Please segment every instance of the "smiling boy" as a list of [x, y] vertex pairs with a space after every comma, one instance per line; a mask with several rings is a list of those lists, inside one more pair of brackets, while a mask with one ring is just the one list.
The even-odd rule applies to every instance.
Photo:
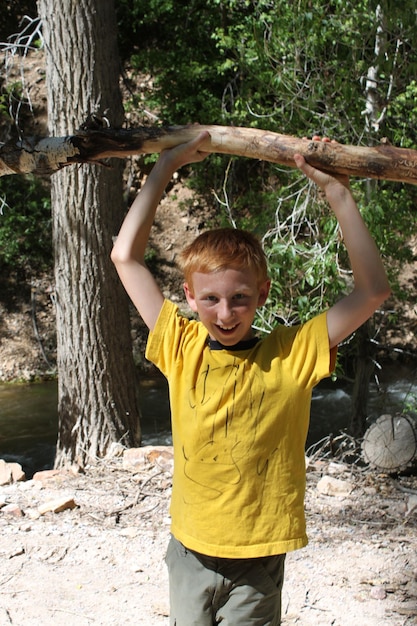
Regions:
[[305, 473], [304, 450], [313, 387], [333, 370], [337, 345], [367, 320], [390, 292], [381, 258], [351, 195], [346, 177], [335, 177], [309, 166], [300, 155], [295, 155], [296, 166], [321, 187], [340, 224], [351, 264], [354, 281], [352, 291], [328, 310], [301, 325], [289, 328], [278, 325], [270, 334], [260, 340], [251, 329], [257, 307], [265, 303], [270, 285], [265, 257], [259, 241], [250, 233], [233, 229], [210, 230], [202, 234], [183, 251], [180, 258], [186, 298], [198, 320], [189, 320], [179, 314], [177, 306], [164, 298], [144, 259], [151, 226], [162, 194], [174, 171], [187, 163], [204, 160], [207, 154], [198, 150], [208, 134], [203, 133], [192, 141], [162, 153], [127, 215], [111, 254], [125, 288], [150, 330], [146, 355], [166, 375], [169, 384], [174, 454], [174, 470], [171, 509], [171, 538], [166, 559], [169, 571], [172, 626], [211, 626], [220, 623], [230, 626], [277, 626], [281, 621], [281, 597], [286, 553], [307, 545], [304, 512]]
[[243, 340], [251, 338], [253, 334], [252, 325], [257, 308], [266, 302], [270, 285], [265, 257], [256, 239], [247, 232], [230, 229], [220, 229], [204, 233], [181, 253], [180, 264], [185, 278], [184, 291], [191, 310], [196, 313], [212, 338], [227, 346], [231, 346]]

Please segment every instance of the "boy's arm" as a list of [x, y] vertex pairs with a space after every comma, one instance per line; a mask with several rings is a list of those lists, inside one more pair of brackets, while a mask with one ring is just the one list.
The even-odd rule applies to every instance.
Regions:
[[334, 177], [307, 164], [304, 158], [300, 155], [295, 155], [295, 162], [301, 171], [323, 189], [327, 199], [338, 220], [349, 257], [354, 280], [354, 286], [352, 291], [328, 310], [327, 320], [330, 348], [335, 347], [366, 321], [390, 294], [390, 288], [378, 249], [365, 224], [350, 191], [347, 177]]
[[162, 152], [125, 218], [111, 253], [111, 258], [126, 290], [137, 310], [150, 330], [154, 327], [164, 300], [162, 293], [153, 276], [147, 267], [144, 258], [150, 232], [158, 205], [166, 187], [175, 171], [187, 163], [202, 161], [208, 153], [199, 151], [199, 147], [206, 138], [208, 133], [204, 132], [190, 142]]

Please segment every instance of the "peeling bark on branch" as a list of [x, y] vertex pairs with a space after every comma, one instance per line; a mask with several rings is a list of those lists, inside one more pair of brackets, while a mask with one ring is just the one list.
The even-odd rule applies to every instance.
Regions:
[[37, 175], [51, 174], [71, 164], [99, 162], [111, 157], [123, 158], [131, 155], [156, 153], [190, 140], [206, 129], [211, 136], [201, 148], [206, 151], [263, 160], [295, 168], [294, 154], [301, 153], [311, 165], [332, 172], [356, 177], [381, 179], [417, 185], [417, 151], [383, 144], [373, 147], [364, 147], [312, 141], [258, 129], [233, 127], [192, 125], [171, 127], [141, 127], [134, 129], [86, 129], [65, 137], [33, 138], [13, 144], [6, 144], [0, 148], [0, 175], [33, 173]]

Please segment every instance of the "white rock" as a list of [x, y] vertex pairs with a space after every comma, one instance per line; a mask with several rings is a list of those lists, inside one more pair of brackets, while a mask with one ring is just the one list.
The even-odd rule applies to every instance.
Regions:
[[61, 512], [68, 509], [74, 509], [77, 505], [72, 497], [67, 497], [63, 496], [63, 497], [57, 499], [46, 503], [38, 507], [38, 510], [41, 515], [43, 515], [48, 512], [60, 513]]
[[324, 495], [343, 497], [347, 496], [354, 490], [354, 485], [349, 481], [338, 479], [331, 476], [325, 475], [320, 480], [317, 485], [318, 491]]

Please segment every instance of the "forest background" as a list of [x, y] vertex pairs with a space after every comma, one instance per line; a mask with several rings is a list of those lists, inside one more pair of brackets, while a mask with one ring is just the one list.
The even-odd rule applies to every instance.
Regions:
[[[125, 126], [185, 124], [191, 122], [260, 128], [295, 136], [327, 135], [342, 143], [371, 146], [385, 141], [399, 147], [416, 148], [417, 43], [417, 12], [413, 1], [349, 2], [215, 0], [178, 3], [171, 0], [115, 1]], [[350, 274], [338, 227], [318, 193], [299, 173], [269, 163], [213, 154], [203, 165], [186, 168], [176, 180], [193, 192], [184, 203], [187, 219], [197, 221], [197, 228], [230, 224], [255, 231], [263, 240], [273, 279], [272, 296], [255, 321], [258, 330], [267, 332], [276, 322], [293, 323], [307, 319], [334, 301], [350, 281]], [[337, 376], [355, 380], [351, 432], [363, 435], [366, 417], [367, 391], [376, 361], [402, 357], [414, 368], [415, 278], [403, 270], [414, 265], [417, 187], [384, 181], [352, 179], [352, 190], [383, 256], [395, 297], [341, 349]], [[53, 271], [52, 234], [49, 179], [14, 176], [0, 178], [0, 194], [3, 199], [0, 223], [0, 253], [1, 297], [15, 302], [26, 297], [34, 280]], [[5, 63], [1, 78], [0, 127], [2, 141], [32, 133], [37, 127], [36, 110], [22, 80], [9, 78], [6, 60], [30, 57], [33, 64], [39, 59], [40, 77], [44, 70], [42, 36], [36, 2], [23, 2], [9, 1], [0, 18], [0, 41], [4, 42]], [[125, 208], [154, 161], [154, 156], [131, 158], [125, 169]], [[163, 281], [167, 274], [157, 245], [149, 249], [147, 261]], [[107, 113], [93, 108], [88, 113], [99, 118]], [[48, 359], [54, 359], [54, 346], [48, 347]]]

